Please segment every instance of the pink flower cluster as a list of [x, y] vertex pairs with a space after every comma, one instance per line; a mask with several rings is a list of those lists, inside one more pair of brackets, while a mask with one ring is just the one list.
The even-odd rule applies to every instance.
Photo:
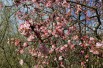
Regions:
[[[100, 53], [100, 52], [99, 48], [103, 47], [103, 43], [102, 42], [98, 42], [95, 38], [86, 36], [82, 36], [81, 38], [75, 33], [78, 33], [78, 31], [77, 31], [75, 26], [67, 27], [67, 24], [64, 18], [63, 20], [59, 19], [63, 17], [58, 17], [54, 20], [58, 21], [51, 26], [51, 22], [46, 21], [37, 23], [33, 23], [31, 20], [30, 22], [28, 21], [25, 22], [20, 25], [18, 31], [23, 35], [26, 37], [26, 42], [21, 41], [17, 39], [16, 41], [15, 39], [15, 44], [18, 48], [18, 50], [16, 50], [20, 53], [18, 54], [25, 54], [25, 49], [28, 48], [28, 53], [32, 55], [31, 56], [40, 58], [44, 59], [44, 57], [46, 61], [42, 61], [44, 65], [46, 62], [47, 64], [51, 62], [48, 60], [48, 56], [50, 59], [50, 57], [54, 59], [54, 61], [56, 61], [60, 62], [61, 65], [61, 62], [63, 67], [63, 59], [66, 59], [67, 58], [69, 54], [67, 54], [71, 51], [75, 51], [73, 52], [77, 51], [77, 48], [75, 47], [79, 47], [83, 49], [79, 52], [80, 55], [84, 55], [84, 58], [86, 58], [86, 60], [82, 60], [81, 63], [81, 65], [84, 65], [87, 60], [88, 60], [89, 56], [89, 54], [85, 54], [87, 49], [88, 49], [88, 52], [90, 52], [94, 54], [99, 55]], [[30, 44], [31, 41], [34, 44]], [[20, 61], [20, 64], [22, 64], [22, 61]], [[65, 33], [64, 31], [66, 30], [67, 32]], [[49, 56], [51, 55], [56, 55], [54, 56]], [[68, 28], [65, 28], [66, 27]]]
[[20, 24], [20, 26], [18, 30], [22, 35], [26, 36], [30, 35], [31, 28], [30, 27], [30, 23], [29, 22], [25, 22], [25, 23]]
[[[37, 5], [36, 9], [33, 10], [31, 15], [20, 12], [17, 12], [17, 17], [22, 20], [25, 20], [25, 22], [19, 25], [18, 30], [20, 33], [20, 34], [24, 36], [25, 38], [24, 40], [16, 39], [11, 40], [12, 42], [13, 40], [16, 47], [17, 45], [17, 52], [22, 55], [25, 54], [30, 55], [34, 58], [37, 58], [37, 62], [36, 67], [39, 67], [39, 65], [49, 65], [49, 63], [53, 63], [55, 62], [61, 67], [67, 68], [65, 66], [65, 61], [67, 61], [69, 57], [67, 56], [71, 56], [71, 53], [75, 55], [81, 59], [78, 61], [82, 62], [80, 64], [84, 67], [89, 58], [90, 54], [100, 55], [101, 51], [100, 49], [103, 47], [103, 42], [97, 40], [96, 38], [85, 35], [81, 36], [78, 34], [80, 34], [78, 28], [76, 24], [73, 24], [72, 27], [70, 22], [74, 21], [68, 17], [71, 15], [71, 10], [66, 17], [66, 12], [62, 13], [61, 9], [63, 8], [68, 9], [70, 8], [70, 3], [69, 3], [65, 0], [32, 0], [33, 4], [35, 4]], [[58, 9], [53, 12], [49, 14], [48, 12], [47, 14], [45, 13], [41, 12], [42, 8], [49, 8], [51, 9], [55, 7], [63, 7], [58, 10]], [[82, 6], [81, 5], [77, 5], [76, 8], [76, 12], [74, 12], [78, 15], [82, 10]], [[42, 19], [42, 16], [48, 14], [50, 16], [46, 20]], [[33, 20], [34, 16], [32, 19], [33, 14], [37, 14], [37, 18]], [[22, 66], [23, 63], [23, 60], [19, 60], [21, 61], [19, 62]], [[43, 5], [41, 8], [40, 4], [44, 4]], [[27, 0], [22, 0], [25, 1]]]

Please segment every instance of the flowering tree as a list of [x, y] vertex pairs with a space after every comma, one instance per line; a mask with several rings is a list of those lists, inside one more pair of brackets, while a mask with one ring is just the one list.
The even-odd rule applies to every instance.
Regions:
[[19, 39], [17, 38], [9, 40], [10, 41], [14, 43], [17, 48], [16, 50], [18, 54], [22, 56], [21, 60], [18, 62], [22, 65], [27, 62], [22, 58], [29, 55], [32, 59], [33, 64], [31, 66], [29, 63], [29, 67], [32, 68], [32, 67], [37, 68], [51, 68], [49, 67], [58, 68], [74, 68], [78, 66], [78, 68], [83, 67], [83, 68], [96, 67], [97, 65], [97, 68], [103, 66], [103, 64], [99, 64], [103, 61], [100, 61], [103, 56], [102, 57], [103, 52], [102, 50], [103, 44], [102, 37], [100, 36], [98, 31], [102, 29], [102, 25], [103, 9], [103, 2], [100, 0], [91, 1], [91, 0], [67, 0], [22, 0], [14, 0], [13, 5], [14, 6], [5, 6], [7, 7], [18, 8], [18, 10], [14, 15], [17, 19], [18, 20], [22, 21], [18, 28], [19, 33], [24, 37], [23, 39]]

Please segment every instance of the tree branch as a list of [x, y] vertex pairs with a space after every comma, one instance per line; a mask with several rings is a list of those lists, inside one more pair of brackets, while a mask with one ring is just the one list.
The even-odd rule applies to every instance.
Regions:
[[81, 3], [68, 0], [66, 1], [70, 3], [78, 4], [85, 7], [95, 10], [97, 9], [97, 8], [89, 6], [85, 4], [81, 4]]
[[97, 31], [99, 28], [102, 22], [101, 23], [100, 16], [97, 9], [95, 10], [97, 17], [98, 23], [96, 27], [95, 26], [95, 31], [94, 31], [97, 38], [98, 39], [102, 40], [101, 39], [100, 36], [99, 36]]

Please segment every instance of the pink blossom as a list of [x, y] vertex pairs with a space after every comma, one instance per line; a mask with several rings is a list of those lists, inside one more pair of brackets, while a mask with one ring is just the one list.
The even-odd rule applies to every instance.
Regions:
[[82, 49], [81, 54], [84, 54], [84, 51]]
[[54, 0], [58, 3], [62, 1], [60, 0]]
[[0, 4], [0, 11], [3, 7], [3, 5], [1, 1]]
[[63, 46], [66, 48], [69, 46], [66, 44]]
[[70, 47], [71, 49], [75, 49], [75, 45], [71, 45]]
[[65, 67], [62, 61], [61, 60], [60, 65], [61, 67], [64, 68], [65, 68]]
[[99, 50], [98, 52], [97, 50], [92, 48], [91, 50], [90, 48], [90, 52], [92, 52], [94, 54], [99, 54]]
[[83, 60], [81, 63], [82, 66], [85, 66], [85, 62]]
[[18, 46], [20, 45], [20, 40], [15, 40], [15, 45]]
[[25, 22], [24, 24], [24, 28], [29, 29], [30, 29], [30, 23], [29, 22]]
[[23, 54], [24, 52], [23, 48], [22, 50], [21, 48], [19, 51], [20, 54]]
[[86, 56], [85, 54], [85, 58], [88, 59], [89, 57], [88, 53]]
[[71, 40], [68, 40], [68, 44], [70, 45], [71, 44]]
[[21, 33], [22, 35], [26, 36], [28, 34], [24, 29]]
[[20, 59], [19, 63], [21, 64], [19, 65], [23, 65], [24, 62], [23, 59]]
[[78, 14], [81, 10], [82, 12], [81, 5], [77, 5], [77, 9], [76, 14]]
[[50, 8], [52, 5], [52, 1], [49, 1], [45, 4], [47, 5], [45, 6]]
[[27, 29], [30, 30], [31, 28], [30, 27], [30, 23], [26, 22], [21, 24], [20, 23], [19, 31]]
[[34, 35], [30, 35], [27, 39], [27, 41], [31, 41], [30, 42], [34, 40], [35, 36], [34, 38]]
[[55, 51], [54, 50], [52, 47], [49, 51], [49, 54], [51, 54]]
[[60, 61], [64, 59], [63, 58], [62, 56], [59, 56], [59, 59]]
[[90, 37], [90, 41], [94, 41], [95, 39], [92, 37]]
[[48, 33], [51, 34], [53, 32], [50, 30], [48, 30]]
[[62, 46], [60, 49], [60, 51], [62, 51], [66, 48]]
[[26, 42], [25, 43], [24, 42], [22, 46], [24, 47], [27, 47], [28, 45], [28, 43]]
[[37, 2], [37, 0], [32, 0], [32, 2]]
[[62, 4], [63, 7], [68, 7], [69, 4], [65, 1], [67, 0], [64, 0]]
[[74, 40], [78, 40], [79, 37], [76, 35], [71, 38]]
[[97, 48], [102, 47], [103, 47], [103, 43], [97, 42], [96, 45]]
[[59, 21], [60, 21], [60, 17], [56, 17], [56, 20]]
[[51, 48], [56, 49], [56, 46], [54, 45], [51, 46], [53, 47]]
[[99, 54], [99, 51], [95, 50], [94, 49], [93, 54]]
[[20, 24], [18, 31], [20, 31], [24, 29], [24, 24]]

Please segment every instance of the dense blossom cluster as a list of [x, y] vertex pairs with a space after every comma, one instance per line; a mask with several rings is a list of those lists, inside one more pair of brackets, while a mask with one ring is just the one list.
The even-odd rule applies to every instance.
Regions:
[[[52, 23], [45, 21], [46, 22], [34, 23], [32, 25], [32, 22], [27, 21], [23, 23], [19, 26], [19, 29], [18, 29], [21, 34], [25, 36], [27, 40], [26, 42], [22, 42], [22, 43], [21, 45], [20, 40], [16, 39], [15, 41], [15, 45], [20, 48], [18, 48], [18, 52], [21, 54], [25, 54], [25, 49], [28, 48], [28, 53], [32, 55], [30, 56], [37, 57], [39, 58], [37, 59], [46, 59], [44, 60], [43, 60], [41, 64], [47, 64], [47, 65], [52, 62], [48, 59], [54, 59], [52, 60], [60, 62], [60, 66], [65, 66], [64, 62], [64, 58], [66, 61], [69, 55], [69, 53], [72, 49], [73, 52], [76, 52], [77, 51], [77, 47], [78, 47], [82, 48], [79, 53], [79, 54], [84, 55], [84, 57], [86, 60], [81, 61], [81, 65], [84, 65], [85, 64], [87, 59], [89, 58], [89, 54], [87, 53], [86, 55], [86, 52], [90, 52], [97, 55], [101, 54], [101, 52], [99, 48], [102, 48], [103, 46], [103, 42], [98, 42], [95, 38], [86, 36], [81, 37], [80, 39], [78, 35], [75, 34], [79, 31], [76, 31], [76, 27], [75, 26], [69, 27], [68, 26], [66, 30], [65, 28], [67, 23], [61, 22], [61, 23], [59, 22], [55, 23], [51, 28], [50, 25]], [[24, 61], [20, 60], [21, 64], [22, 64], [22, 62]]]
[[[18, 11], [16, 15], [20, 20], [24, 20], [25, 22], [21, 24], [20, 25], [18, 29], [21, 35], [25, 36], [26, 40], [27, 41], [23, 41], [19, 39], [14, 39], [10, 41], [15, 41], [15, 43], [13, 43], [17, 46], [18, 50], [17, 51], [18, 53], [24, 55], [22, 54], [30, 55], [34, 58], [37, 58], [38, 62], [34, 65], [36, 65], [36, 68], [40, 65], [44, 66], [43, 67], [47, 66], [51, 66], [49, 65], [52, 64], [52, 67], [54, 64], [57, 65], [53, 67], [56, 67], [68, 68], [65, 66], [69, 66], [66, 63], [70, 57], [72, 52], [76, 56], [80, 58], [80, 60], [78, 61], [83, 67], [88, 61], [88, 57], [89, 59], [90, 54], [94, 54], [100, 56], [100, 55], [102, 52], [101, 50], [103, 46], [103, 42], [101, 41], [99, 41], [95, 38], [91, 36], [87, 35], [80, 35], [80, 31], [77, 25], [70, 25], [71, 23], [69, 22], [73, 22], [74, 19], [70, 18], [71, 14], [72, 14], [71, 11], [73, 11], [69, 8], [71, 8], [70, 2], [69, 4], [66, 0], [32, 0], [32, 2], [36, 4], [34, 10], [30, 11], [30, 13], [28, 11], [28, 15], [27, 13], [23, 13], [22, 11]], [[81, 5], [77, 5], [75, 9], [75, 13], [74, 13], [77, 17], [79, 14], [79, 13], [83, 11], [83, 9]], [[16, 4], [18, 6], [24, 2], [25, 2], [28, 0], [14, 0], [14, 1]], [[55, 10], [52, 13], [45, 13], [43, 9], [46, 8], [53, 9]], [[46, 20], [42, 19], [42, 16], [46, 15], [47, 14], [48, 14], [49, 17]], [[29, 16], [31, 15], [29, 14], [34, 14], [36, 17], [37, 15], [39, 16], [35, 18], [37, 19], [32, 18], [33, 15]], [[23, 65], [23, 60], [20, 60], [20, 64]], [[68, 9], [68, 11], [65, 11], [65, 9]], [[58, 7], [59, 7], [61, 8], [58, 9]], [[43, 6], [40, 5], [43, 4]], [[29, 8], [28, 6], [27, 8]], [[31, 0], [30, 1], [31, 3]], [[29, 2], [29, 0], [28, 1]]]

